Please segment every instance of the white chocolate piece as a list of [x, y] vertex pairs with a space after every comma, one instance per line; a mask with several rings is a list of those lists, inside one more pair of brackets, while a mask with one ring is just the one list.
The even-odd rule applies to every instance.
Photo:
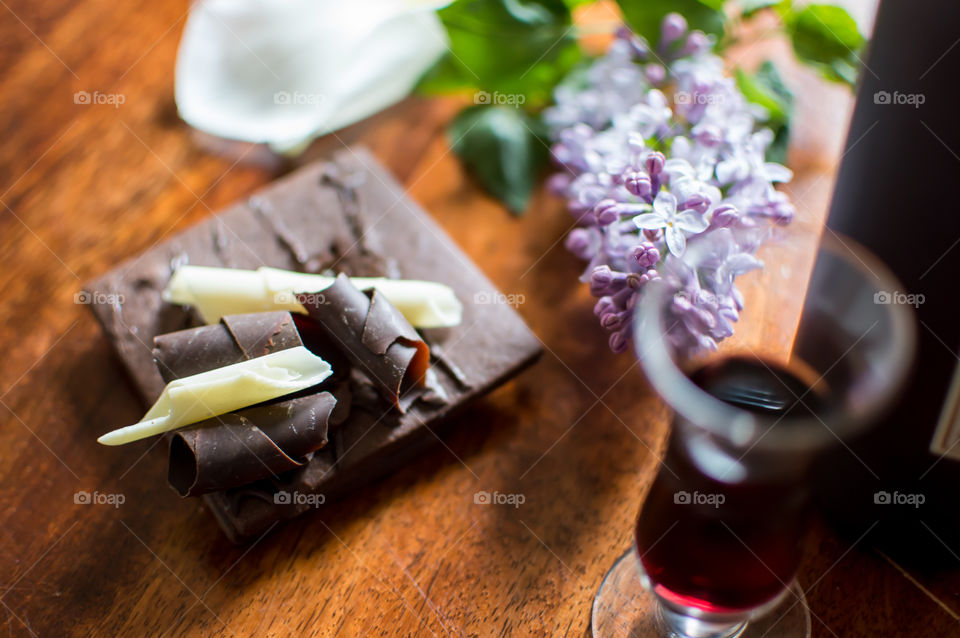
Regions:
[[[306, 310], [295, 298], [295, 293], [317, 293], [333, 284], [333, 277], [262, 267], [255, 271], [223, 268], [183, 265], [175, 271], [163, 293], [163, 300], [173, 303], [194, 306], [207, 324], [216, 323], [225, 315], [282, 310], [306, 314]], [[352, 277], [351, 282], [360, 290], [376, 288], [400, 311], [413, 326], [421, 328], [450, 327], [461, 323], [462, 305], [451, 288], [441, 283], [416, 280]]]
[[332, 373], [331, 365], [302, 346], [298, 346], [227, 366], [172, 381], [168, 383], [160, 397], [139, 423], [108, 432], [99, 438], [98, 442], [105, 445], [120, 445], [172, 430], [262, 402], [300, 391], [318, 384]]

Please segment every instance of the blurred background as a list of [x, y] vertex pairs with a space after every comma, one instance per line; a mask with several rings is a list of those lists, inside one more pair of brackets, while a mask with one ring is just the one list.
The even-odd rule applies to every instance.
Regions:
[[[796, 209], [795, 226], [815, 239], [827, 218], [877, 6], [869, 0], [843, 1], [843, 15], [798, 4], [747, 1], [547, 2], [125, 2], [0, 0], [0, 339], [0, 599], [10, 635], [189, 635], [315, 632], [319, 635], [584, 635], [589, 606], [603, 573], [631, 542], [632, 523], [665, 444], [667, 413], [640, 376], [632, 356], [614, 356], [590, 311], [595, 300], [578, 280], [584, 266], [562, 246], [574, 220], [543, 184], [552, 169], [541, 115], [560, 80], [607, 48], [624, 20], [639, 32], [677, 10], [708, 33], [721, 9], [736, 17], [714, 33], [728, 71], [772, 113], [785, 142], [780, 158], [795, 174], [785, 189]], [[230, 547], [198, 503], [182, 501], [152, 477], [163, 475], [163, 455], [138, 449], [136, 463], [95, 446], [93, 433], [143, 413], [137, 396], [85, 306], [74, 299], [82, 284], [298, 167], [354, 145], [366, 145], [503, 292], [524, 299], [518, 308], [547, 350], [537, 369], [491, 395], [433, 451], [382, 484], [359, 490], [356, 498], [283, 528], [252, 548]], [[842, 524], [823, 515], [815, 522], [801, 574], [814, 617], [814, 636], [955, 635], [960, 621], [960, 561], [951, 536], [893, 530], [875, 542], [869, 513]], [[813, 253], [802, 247], [760, 255], [773, 266], [742, 284], [747, 295], [800, 278]], [[77, 490], [96, 488], [127, 493], [123, 509], [78, 512], [69, 497]], [[471, 497], [479, 489], [524, 493], [526, 503], [514, 511], [477, 508]], [[755, 339], [777, 332], [764, 315], [745, 317], [738, 329]], [[933, 562], [912, 551], [895, 552], [895, 547], [935, 549]], [[772, 60], [777, 80], [762, 68]]]

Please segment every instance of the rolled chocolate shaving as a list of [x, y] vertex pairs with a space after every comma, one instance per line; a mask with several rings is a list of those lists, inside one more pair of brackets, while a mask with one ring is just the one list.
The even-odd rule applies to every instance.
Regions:
[[[327, 392], [315, 393], [279, 400], [212, 418], [174, 432], [170, 436], [168, 482], [182, 496], [193, 496], [236, 487], [303, 466], [315, 452], [326, 445], [328, 428], [346, 419], [350, 407], [349, 394], [338, 392], [346, 400], [342, 405], [334, 395]], [[223, 317], [220, 323], [158, 336], [154, 340], [154, 358], [165, 382], [303, 345], [297, 326], [289, 312], [280, 311], [228, 316]]]
[[400, 399], [410, 389], [423, 386], [426, 373], [429, 368], [430, 353], [427, 345], [400, 312], [384, 297], [375, 290], [361, 291], [342, 273], [332, 285], [321, 291], [307, 291], [296, 296], [312, 318], [326, 330], [334, 342], [354, 365], [366, 374], [382, 396], [403, 413], [408, 405]]
[[352, 408], [353, 400], [353, 395], [349, 378], [345, 378], [336, 383], [332, 391], [337, 403], [329, 420], [330, 427], [336, 427], [342, 425], [347, 419]]
[[195, 496], [239, 486], [303, 466], [314, 452], [327, 444], [327, 432], [337, 399], [327, 391], [308, 396], [272, 404], [265, 404], [211, 419], [173, 433], [170, 442], [168, 482], [182, 496]]
[[[313, 353], [327, 361], [334, 369], [329, 381], [336, 382], [348, 377], [352, 367], [349, 361], [340, 348], [336, 346], [327, 331], [307, 315], [297, 314], [291, 314], [295, 325], [304, 346]], [[340, 393], [334, 393], [340, 400]]]
[[217, 324], [184, 330], [155, 337], [153, 355], [164, 382], [196, 374], [297, 346], [303, 345], [293, 320], [288, 311], [271, 312], [226, 316]]

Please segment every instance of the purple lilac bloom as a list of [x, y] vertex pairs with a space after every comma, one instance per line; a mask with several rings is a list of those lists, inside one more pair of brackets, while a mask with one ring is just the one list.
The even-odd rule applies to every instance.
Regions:
[[675, 319], [666, 336], [680, 350], [713, 349], [732, 333], [744, 301], [734, 282], [738, 276], [763, 266], [754, 254], [775, 225], [789, 225], [796, 212], [790, 200], [774, 186], [792, 179], [789, 169], [764, 159], [773, 134], [761, 125], [766, 112], [746, 100], [732, 79], [725, 74], [722, 60], [712, 53], [713, 37], [689, 28], [683, 17], [673, 13], [664, 18], [657, 48], [622, 28], [607, 54], [555, 90], [555, 104], [543, 114], [552, 134], [554, 159], [564, 170], [549, 181], [551, 191], [565, 197], [578, 226], [567, 236], [566, 248], [588, 264], [581, 277], [598, 301], [593, 309], [615, 353], [626, 350], [632, 337], [631, 312], [647, 282], [659, 278], [673, 291], [671, 311]]

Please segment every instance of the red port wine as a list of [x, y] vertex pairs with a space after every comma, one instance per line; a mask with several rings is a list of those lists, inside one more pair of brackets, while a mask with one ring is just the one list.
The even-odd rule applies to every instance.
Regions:
[[[722, 450], [710, 437], [684, 428], [677, 416], [664, 461], [641, 510], [636, 527], [636, 544], [642, 564], [655, 592], [665, 601], [714, 613], [734, 613], [759, 607], [780, 595], [794, 577], [800, 559], [807, 497], [804, 484], [798, 484], [797, 474], [758, 470], [758, 458]], [[747, 357], [730, 357], [706, 365], [690, 377], [701, 389], [735, 407], [779, 419], [773, 428], [790, 427], [795, 420], [823, 408], [825, 397], [814, 392], [796, 376], [778, 365]]]

